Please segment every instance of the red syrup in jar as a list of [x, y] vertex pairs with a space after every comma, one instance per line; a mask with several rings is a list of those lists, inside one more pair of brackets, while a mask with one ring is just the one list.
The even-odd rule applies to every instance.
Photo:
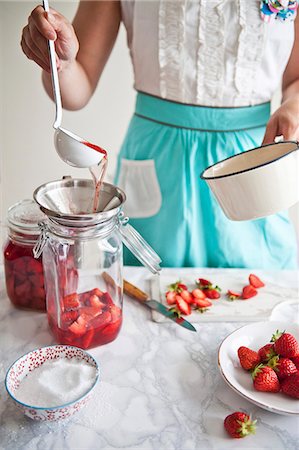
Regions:
[[93, 166], [89, 169], [93, 178], [95, 186], [95, 192], [94, 196], [92, 212], [94, 213], [97, 212], [99, 203], [99, 198], [101, 187], [106, 170], [108, 161], [107, 156], [107, 152], [102, 148], [94, 144], [92, 144], [88, 142], [83, 142], [83, 144], [103, 154], [104, 155], [102, 160], [101, 161], [98, 165]]
[[61, 310], [60, 317], [55, 317], [54, 311], [48, 311], [48, 317], [49, 325], [58, 343], [72, 345], [85, 349], [105, 344], [114, 340], [117, 336], [120, 330], [122, 322], [122, 311], [113, 301], [109, 293], [100, 291], [97, 287], [95, 289], [85, 292], [79, 294], [75, 292], [64, 297], [61, 302], [60, 309]]
[[27, 309], [46, 310], [46, 306], [42, 260], [41, 258], [35, 259], [33, 255], [33, 246], [16, 243], [11, 240], [10, 239], [4, 249], [4, 264], [7, 292], [8, 296], [13, 304], [18, 307]]

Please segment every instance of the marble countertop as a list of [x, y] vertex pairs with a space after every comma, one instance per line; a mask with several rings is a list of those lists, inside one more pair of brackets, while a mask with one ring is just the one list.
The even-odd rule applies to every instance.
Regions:
[[[299, 434], [299, 417], [278, 415], [259, 408], [238, 395], [224, 383], [217, 366], [217, 353], [219, 345], [228, 334], [244, 324], [239, 322], [196, 323], [197, 334], [186, 330], [171, 321], [160, 323], [153, 322], [149, 311], [145, 307], [125, 298], [123, 327], [117, 339], [109, 344], [89, 351], [99, 362], [101, 370], [101, 379], [91, 400], [83, 410], [66, 422], [54, 423], [36, 423], [25, 417], [14, 405], [5, 391], [4, 380], [7, 369], [19, 356], [37, 347], [53, 344], [53, 339], [48, 330], [45, 314], [18, 310], [12, 306], [6, 296], [2, 270], [0, 278], [0, 450], [76, 449], [185, 450], [212, 449], [216, 450], [233, 449], [269, 449], [298, 450]], [[252, 414], [257, 420], [257, 433], [239, 441], [229, 438], [222, 427], [225, 416], [237, 410], [242, 410]], [[142, 268], [125, 268], [126, 278], [141, 287], [148, 272]], [[273, 280], [278, 279], [296, 287], [297, 279], [296, 272], [273, 273]]]

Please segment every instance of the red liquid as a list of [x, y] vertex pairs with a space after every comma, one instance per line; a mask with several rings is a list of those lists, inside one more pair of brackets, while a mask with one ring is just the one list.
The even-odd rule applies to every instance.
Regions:
[[105, 344], [114, 340], [117, 336], [120, 330], [122, 322], [122, 311], [119, 307], [115, 305], [110, 295], [106, 292], [104, 293], [97, 289], [79, 294], [75, 292], [67, 296], [62, 300], [60, 317], [48, 311], [48, 317], [49, 325], [58, 343], [72, 345], [85, 349]]
[[93, 207], [92, 212], [94, 213], [98, 211], [99, 199], [99, 198], [101, 187], [106, 170], [107, 166], [107, 158], [105, 155], [99, 165], [93, 166], [89, 169], [93, 178], [95, 186], [95, 190], [93, 203]]
[[34, 258], [33, 253], [33, 246], [27, 245], [23, 245], [9, 241], [4, 250], [4, 263], [6, 284], [8, 297], [15, 306], [28, 309], [40, 310], [45, 311], [46, 309], [46, 304], [44, 284], [44, 277], [41, 257], [37, 259]]
[[94, 144], [87, 142], [81, 142], [85, 145], [105, 155], [106, 157], [107, 153], [105, 150], [98, 146]]

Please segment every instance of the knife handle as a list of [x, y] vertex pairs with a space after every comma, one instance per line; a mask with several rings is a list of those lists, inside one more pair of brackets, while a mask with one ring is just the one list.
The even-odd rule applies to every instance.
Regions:
[[[123, 282], [123, 292], [132, 298], [137, 300], [142, 303], [149, 299], [149, 298], [148, 294], [147, 294], [137, 287], [129, 282], [125, 280]], [[102, 276], [107, 285], [107, 286], [116, 287], [116, 285], [113, 279], [107, 272], [102, 272]]]
[[149, 298], [148, 294], [147, 294], [140, 289], [129, 282], [125, 280], [123, 281], [123, 285], [124, 293], [126, 294], [132, 298], [135, 299], [140, 302], [143, 303]]

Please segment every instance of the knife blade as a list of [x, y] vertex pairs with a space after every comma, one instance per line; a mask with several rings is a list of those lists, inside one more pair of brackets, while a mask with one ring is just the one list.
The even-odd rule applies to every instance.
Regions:
[[179, 325], [191, 331], [197, 331], [193, 325], [182, 317], [178, 317], [176, 313], [168, 309], [168, 308], [158, 301], [153, 299], [149, 299], [148, 295], [140, 289], [124, 279], [123, 285], [124, 293], [128, 295], [130, 298], [134, 299], [145, 306], [158, 312], [168, 318], [172, 320]]

